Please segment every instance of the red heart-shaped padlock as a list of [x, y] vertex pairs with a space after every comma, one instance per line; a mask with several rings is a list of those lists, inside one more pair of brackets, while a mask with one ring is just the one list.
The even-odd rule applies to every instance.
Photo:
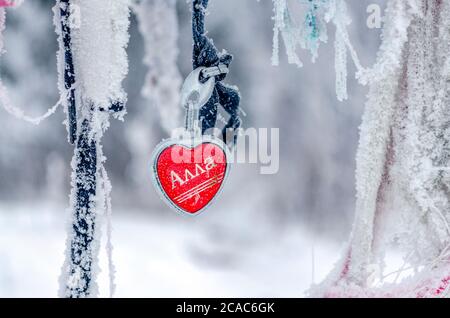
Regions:
[[229, 170], [229, 165], [227, 161], [227, 154], [225, 146], [219, 141], [214, 139], [201, 139], [196, 142], [190, 140], [186, 142], [178, 140], [168, 140], [159, 145], [155, 151], [153, 158], [153, 178], [155, 186], [167, 203], [178, 211], [192, 215], [197, 215], [210, 205], [210, 204], [220, 191]]

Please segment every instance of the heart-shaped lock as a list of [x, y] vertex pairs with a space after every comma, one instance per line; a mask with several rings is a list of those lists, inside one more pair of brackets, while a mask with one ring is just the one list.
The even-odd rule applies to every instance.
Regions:
[[198, 118], [200, 108], [206, 104], [211, 97], [215, 83], [214, 77], [210, 77], [204, 82], [200, 81], [200, 77], [205, 68], [201, 67], [193, 71], [186, 79], [183, 85], [181, 95], [181, 103], [186, 109], [186, 125], [182, 139], [176, 138], [164, 141], [154, 150], [152, 176], [155, 185], [162, 198], [175, 210], [190, 215], [196, 215], [205, 210], [219, 193], [229, 172], [229, 167], [226, 144], [212, 136], [202, 136]]
[[224, 145], [217, 140], [203, 138], [194, 143], [174, 140], [168, 140], [160, 144], [156, 149], [153, 168], [153, 178], [156, 182], [156, 187], [164, 200], [173, 208], [177, 211], [193, 215], [197, 215], [208, 207], [220, 192], [222, 188], [229, 171], [229, 165], [227, 161], [227, 151]]

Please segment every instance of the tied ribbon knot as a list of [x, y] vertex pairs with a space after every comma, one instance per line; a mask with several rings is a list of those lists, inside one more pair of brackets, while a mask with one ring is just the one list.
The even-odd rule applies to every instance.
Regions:
[[[239, 114], [240, 95], [237, 89], [226, 85], [222, 83], [227, 74], [225, 73], [215, 76], [216, 84], [212, 95], [210, 99], [202, 108], [199, 113], [199, 119], [202, 124], [202, 134], [215, 127], [217, 119], [218, 105], [221, 105], [230, 117], [226, 123], [222, 130], [222, 137], [224, 142], [227, 142], [227, 130], [233, 129], [233, 143], [236, 143], [237, 136], [236, 131], [241, 125], [241, 120]], [[192, 30], [193, 32], [193, 68], [204, 67], [213, 67], [222, 64], [229, 67], [234, 56], [226, 52], [219, 52], [211, 39], [206, 36], [205, 25], [205, 16], [206, 10], [209, 0], [193, 0]]]

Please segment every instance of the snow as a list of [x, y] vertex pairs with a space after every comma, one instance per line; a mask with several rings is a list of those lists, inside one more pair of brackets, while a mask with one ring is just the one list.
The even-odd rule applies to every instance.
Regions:
[[79, 26], [72, 27], [72, 45], [77, 83], [82, 94], [81, 98], [85, 101], [93, 103], [97, 108], [109, 109], [111, 102], [119, 101], [124, 102], [126, 99], [126, 95], [122, 88], [122, 82], [128, 72], [128, 62], [125, 50], [128, 42], [129, 8], [129, 0], [94, 0], [90, 1], [72, 0], [70, 5], [79, 7], [80, 21]]
[[364, 70], [358, 73], [359, 80], [362, 84], [366, 84], [382, 80], [387, 71], [398, 68], [401, 63], [401, 56], [403, 48], [407, 40], [407, 29], [411, 22], [412, 17], [418, 14], [418, 4], [416, 0], [409, 0], [407, 1], [389, 1], [385, 13], [384, 25], [382, 33], [382, 42], [377, 55], [377, 61], [370, 69]]
[[[307, 235], [305, 231], [293, 227], [271, 236], [263, 235], [256, 241], [245, 239], [245, 244], [236, 239], [240, 234], [227, 238], [220, 238], [220, 228], [208, 226], [203, 218], [187, 219], [175, 215], [170, 222], [146, 216], [142, 211], [127, 210], [114, 213], [114, 255], [117, 272], [115, 297], [302, 297], [311, 283], [311, 246], [314, 241], [315, 253], [315, 279], [320, 280], [329, 269], [338, 255], [338, 246]], [[66, 214], [63, 206], [46, 203], [28, 205], [0, 205], [0, 229], [2, 236], [0, 247], [0, 297], [57, 297], [58, 275], [64, 256], [64, 245]], [[99, 297], [108, 297], [110, 292], [107, 271], [100, 271], [99, 276]], [[100, 255], [100, 268], [108, 269], [106, 251], [102, 247]]]
[[[335, 6], [334, 13], [334, 19], [333, 19], [336, 23], [337, 30], [335, 38], [335, 61], [336, 83], [336, 89], [337, 99], [340, 101], [346, 100], [348, 98], [347, 89], [347, 78], [348, 74], [347, 67], [347, 55], [346, 36], [349, 37], [344, 31], [347, 25], [350, 21], [347, 15], [347, 11], [345, 7], [345, 3], [339, 1], [340, 6]], [[340, 23], [338, 22], [343, 21]]]

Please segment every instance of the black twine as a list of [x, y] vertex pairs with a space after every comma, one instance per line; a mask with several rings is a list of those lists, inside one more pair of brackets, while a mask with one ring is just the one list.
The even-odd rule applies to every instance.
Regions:
[[[216, 75], [216, 85], [212, 97], [205, 106], [200, 110], [199, 119], [202, 124], [202, 133], [204, 134], [210, 129], [214, 128], [217, 120], [218, 105], [221, 105], [230, 116], [228, 121], [222, 131], [223, 142], [227, 142], [227, 130], [232, 129], [234, 133], [233, 142], [236, 143], [236, 130], [241, 126], [241, 120], [239, 116], [239, 110], [240, 96], [238, 90], [222, 83], [227, 74]], [[223, 64], [229, 67], [234, 57], [228, 53], [220, 53], [214, 45], [212, 40], [206, 36], [205, 25], [205, 13], [209, 0], [193, 0], [192, 18], [193, 46], [193, 68], [204, 67], [214, 67]]]

